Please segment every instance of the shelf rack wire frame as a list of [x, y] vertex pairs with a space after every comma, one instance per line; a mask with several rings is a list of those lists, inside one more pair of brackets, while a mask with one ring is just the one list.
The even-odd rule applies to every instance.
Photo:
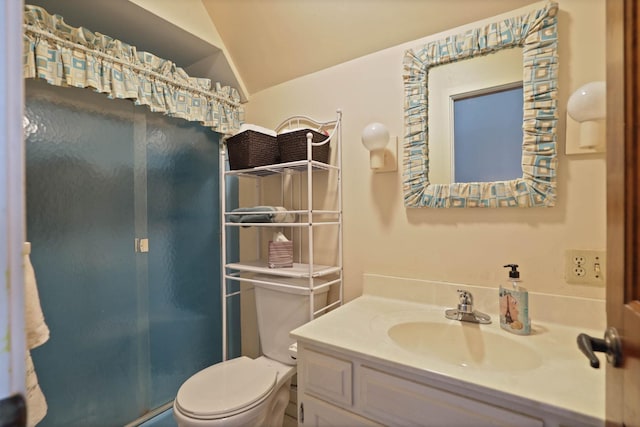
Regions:
[[[320, 122], [308, 116], [299, 115], [290, 117], [282, 122], [276, 129], [277, 133], [286, 126], [290, 127], [294, 125], [300, 127], [301, 122], [313, 123], [320, 131], [333, 126], [331, 134], [324, 140], [316, 143], [312, 142], [313, 134], [307, 133], [307, 175], [307, 219], [308, 269], [309, 309], [309, 319], [314, 319], [316, 314], [324, 312], [333, 306], [341, 304], [343, 299], [342, 239], [342, 165], [341, 135], [342, 111], [337, 109], [337, 117], [334, 121]], [[332, 138], [336, 138], [336, 151], [337, 175], [336, 179], [338, 211], [338, 257], [339, 277], [335, 282], [340, 283], [337, 304], [331, 303], [316, 311], [315, 306], [315, 293], [320, 287], [314, 285], [313, 265], [315, 265], [314, 244], [314, 222], [313, 185], [313, 147], [319, 146], [329, 142]], [[302, 200], [302, 185], [299, 185], [299, 200]], [[298, 245], [299, 260], [302, 250], [301, 245]]]
[[228, 357], [227, 328], [227, 281], [226, 277], [227, 251], [226, 226], [225, 228], [226, 217], [227, 193], [226, 189], [227, 181], [225, 176], [226, 166], [226, 144], [223, 139], [220, 139], [219, 146], [219, 186], [221, 217], [220, 244], [221, 252], [221, 281], [220, 285], [221, 291], [221, 319], [222, 353], [221, 357], [222, 361], [226, 361]]
[[[263, 281], [253, 278], [240, 277], [241, 271], [227, 273], [227, 226], [239, 226], [239, 224], [231, 224], [227, 221], [226, 176], [246, 176], [257, 178], [275, 173], [280, 173], [283, 185], [286, 177], [294, 171], [306, 172], [307, 182], [306, 194], [307, 209], [301, 209], [300, 203], [303, 199], [301, 181], [299, 184], [298, 209], [287, 212], [299, 215], [307, 214], [307, 221], [303, 223], [278, 224], [262, 223], [242, 223], [241, 226], [262, 226], [289, 227], [291, 236], [296, 228], [300, 237], [303, 227], [307, 227], [308, 253], [307, 271], [304, 276], [308, 279], [309, 315], [310, 320], [334, 307], [341, 305], [344, 297], [343, 285], [342, 200], [342, 111], [338, 108], [336, 119], [329, 121], [321, 122], [304, 115], [292, 116], [284, 120], [275, 130], [278, 131], [293, 124], [308, 123], [320, 130], [332, 129], [326, 139], [313, 143], [311, 133], [307, 133], [307, 160], [297, 161], [242, 170], [226, 171], [226, 162], [227, 152], [224, 137], [220, 145], [220, 182], [221, 223], [221, 256], [222, 356], [224, 362], [228, 357], [228, 333], [227, 306], [229, 298], [241, 295], [241, 290], [228, 292], [228, 281], [273, 285], [276, 283]], [[337, 278], [316, 286], [313, 280], [323, 274], [314, 272], [314, 243], [313, 232], [316, 225], [333, 225], [338, 227], [337, 236], [337, 269], [330, 271], [337, 274]], [[313, 211], [313, 171], [317, 169], [331, 170], [336, 171], [337, 211], [325, 210]], [[336, 165], [334, 166], [314, 161], [312, 155], [313, 147], [322, 145], [334, 139]], [[322, 308], [315, 310], [315, 295], [317, 291], [338, 284], [338, 295], [336, 300], [328, 303]], [[337, 215], [338, 220], [315, 224], [313, 220], [314, 213], [318, 215], [329, 214]], [[259, 179], [255, 179], [257, 204], [260, 204], [261, 190]], [[256, 252], [260, 254], [261, 246], [261, 232], [257, 231]], [[300, 287], [279, 283], [275, 286], [300, 291]], [[298, 260], [302, 261], [302, 245], [298, 245]], [[281, 186], [281, 201], [284, 205], [284, 185]], [[290, 201], [293, 205], [293, 185], [291, 185]]]

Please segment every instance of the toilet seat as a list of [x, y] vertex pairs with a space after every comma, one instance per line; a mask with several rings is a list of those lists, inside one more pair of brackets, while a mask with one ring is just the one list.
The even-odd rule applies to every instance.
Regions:
[[277, 370], [264, 369], [264, 365], [256, 364], [252, 359], [243, 356], [211, 366], [193, 375], [179, 388], [175, 401], [176, 407], [184, 414], [190, 417], [205, 420], [215, 419], [227, 417], [246, 411], [259, 404], [267, 398], [275, 386], [277, 379]]

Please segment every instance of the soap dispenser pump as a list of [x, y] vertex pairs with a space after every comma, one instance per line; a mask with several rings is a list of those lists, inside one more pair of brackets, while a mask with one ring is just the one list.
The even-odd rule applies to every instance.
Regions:
[[509, 285], [505, 287], [500, 286], [499, 293], [500, 319], [500, 324], [501, 328], [518, 335], [529, 335], [531, 331], [528, 306], [528, 292], [525, 288], [521, 286], [520, 274], [517, 264], [506, 264], [504, 268], [510, 268], [509, 275]]

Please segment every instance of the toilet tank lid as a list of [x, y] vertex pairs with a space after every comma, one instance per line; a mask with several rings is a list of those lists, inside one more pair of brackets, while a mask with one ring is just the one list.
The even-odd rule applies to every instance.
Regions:
[[233, 415], [249, 409], [264, 400], [272, 390], [277, 380], [277, 370], [265, 369], [265, 366], [256, 363], [251, 359], [245, 356], [219, 363], [205, 369], [193, 375], [179, 389], [176, 398], [176, 405], [184, 414], [194, 418], [205, 419], [213, 419]]
[[[309, 295], [309, 278], [293, 278], [264, 274], [255, 274], [253, 279], [261, 282], [253, 282], [253, 285], [256, 287], [269, 289], [285, 293], [303, 295]], [[320, 278], [314, 278], [313, 283], [316, 288], [328, 282], [328, 280]], [[329, 286], [328, 286], [317, 290], [319, 289], [314, 289], [314, 294], [323, 294], [329, 292]], [[288, 285], [288, 287], [279, 286], [282, 284]]]

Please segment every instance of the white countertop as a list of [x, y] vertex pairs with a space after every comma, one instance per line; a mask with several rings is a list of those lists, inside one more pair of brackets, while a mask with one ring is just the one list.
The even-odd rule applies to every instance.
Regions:
[[542, 363], [535, 368], [511, 370], [489, 369], [457, 365], [432, 356], [403, 349], [388, 336], [387, 330], [396, 323], [410, 321], [458, 322], [444, 319], [445, 307], [371, 295], [364, 295], [339, 308], [292, 331], [291, 335], [298, 340], [351, 353], [365, 359], [391, 364], [414, 372], [418, 371], [429, 378], [454, 385], [475, 387], [489, 395], [516, 402], [526, 401], [526, 405], [543, 405], [545, 410], [574, 419], [579, 424], [582, 417], [589, 425], [605, 419], [605, 357], [600, 357], [601, 369], [591, 368], [586, 357], [579, 350], [576, 343], [576, 336], [582, 332], [599, 337], [603, 332], [546, 322], [532, 322], [532, 334], [528, 336], [518, 336], [500, 329], [498, 313], [490, 313], [493, 323], [479, 326], [481, 330], [505, 336], [517, 343], [528, 347], [542, 358]]

